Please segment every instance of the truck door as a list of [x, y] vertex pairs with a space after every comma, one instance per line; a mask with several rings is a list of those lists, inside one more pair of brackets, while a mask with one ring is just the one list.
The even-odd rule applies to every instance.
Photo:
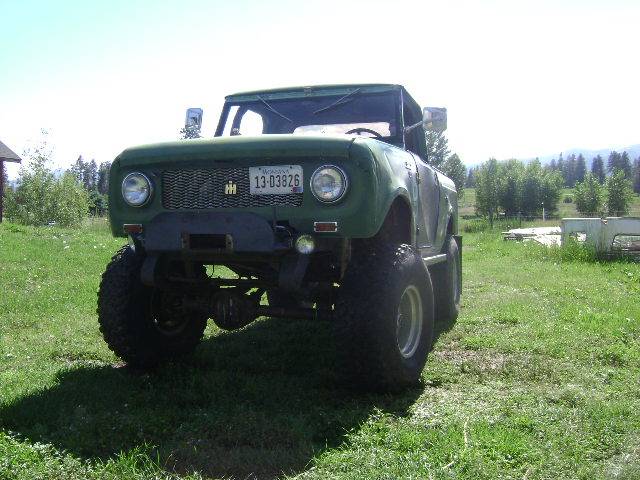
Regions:
[[418, 247], [429, 252], [435, 247], [438, 224], [440, 205], [440, 189], [437, 172], [428, 164], [417, 155], [413, 154], [419, 176], [419, 213], [422, 217], [424, 224], [425, 232], [420, 232], [418, 236]]

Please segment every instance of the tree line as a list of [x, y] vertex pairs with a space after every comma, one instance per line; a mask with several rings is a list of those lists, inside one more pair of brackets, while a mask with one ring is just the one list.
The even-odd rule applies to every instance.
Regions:
[[556, 212], [563, 185], [563, 179], [559, 172], [543, 168], [539, 160], [534, 160], [526, 164], [520, 160], [514, 159], [499, 163], [495, 158], [491, 158], [475, 169], [473, 175], [476, 194], [476, 214], [488, 218], [490, 225], [500, 212], [508, 216], [537, 216], [544, 212], [551, 214]]
[[[595, 157], [588, 172], [584, 157], [572, 155], [565, 161], [561, 156], [544, 167], [538, 159], [526, 163], [516, 159], [499, 162], [493, 158], [476, 167], [470, 169], [465, 181], [465, 186], [476, 189], [476, 214], [488, 218], [490, 225], [500, 212], [506, 216], [538, 216], [543, 212], [552, 215], [556, 213], [561, 194], [562, 188], [575, 188], [574, 195], [577, 210], [582, 214], [597, 216], [605, 214], [619, 216], [627, 214], [630, 207], [633, 191], [640, 192], [640, 159], [636, 160], [632, 166], [627, 153], [611, 152], [607, 162], [606, 174], [603, 159], [599, 156]], [[572, 198], [567, 196], [566, 201], [573, 202]]]
[[[624, 177], [632, 183], [634, 193], [640, 193], [640, 156], [632, 162], [629, 155], [626, 151], [621, 152], [611, 151], [606, 161], [599, 155], [593, 158], [588, 167], [585, 157], [581, 154], [573, 154], [564, 159], [562, 153], [558, 157], [551, 160], [544, 168], [548, 170], [560, 173], [564, 188], [573, 188], [579, 183], [583, 182], [589, 172], [595, 177], [601, 185], [604, 185], [608, 176], [613, 175], [614, 171], [619, 170], [624, 173]], [[479, 167], [471, 167], [468, 172], [465, 182], [465, 187], [473, 189], [476, 185], [476, 175]]]

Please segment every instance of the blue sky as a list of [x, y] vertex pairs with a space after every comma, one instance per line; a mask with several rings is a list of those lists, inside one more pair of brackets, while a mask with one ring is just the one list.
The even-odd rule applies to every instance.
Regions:
[[0, 0], [3, 28], [0, 32], [0, 139], [19, 153], [39, 138], [40, 128], [47, 128], [56, 164], [64, 167], [80, 156], [108, 161], [129, 145], [176, 138], [188, 106], [204, 107], [204, 135], [212, 135], [224, 95], [239, 90], [303, 84], [367, 82], [403, 83], [422, 105], [448, 106], [450, 146], [469, 164], [494, 156], [500, 158], [542, 155], [574, 147], [601, 148], [640, 143], [638, 126], [640, 69], [637, 54], [640, 2], [634, 1], [393, 1], [249, 1], [221, 2], [111, 1], [107, 2], [61, 1], [56, 2]]

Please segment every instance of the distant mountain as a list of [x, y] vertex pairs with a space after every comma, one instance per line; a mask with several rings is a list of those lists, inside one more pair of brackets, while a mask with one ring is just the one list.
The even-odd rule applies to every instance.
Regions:
[[[630, 145], [631, 146], [612, 148], [608, 148], [596, 150], [580, 149], [576, 148], [564, 151], [562, 153], [564, 160], [573, 154], [577, 155], [582, 154], [586, 160], [587, 166], [591, 166], [591, 160], [599, 154], [605, 162], [606, 167], [606, 161], [611, 151], [617, 151], [618, 153], [627, 152], [632, 162], [640, 156], [640, 144]], [[538, 157], [542, 164], [546, 164], [558, 158], [560, 152], [557, 153]], [[525, 160], [532, 160], [532, 158], [522, 159]]]

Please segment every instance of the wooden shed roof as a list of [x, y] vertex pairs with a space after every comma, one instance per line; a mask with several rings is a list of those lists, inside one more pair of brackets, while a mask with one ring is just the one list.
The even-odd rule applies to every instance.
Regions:
[[0, 161], [14, 162], [19, 163], [21, 162], [21, 158], [1, 141], [0, 142]]

